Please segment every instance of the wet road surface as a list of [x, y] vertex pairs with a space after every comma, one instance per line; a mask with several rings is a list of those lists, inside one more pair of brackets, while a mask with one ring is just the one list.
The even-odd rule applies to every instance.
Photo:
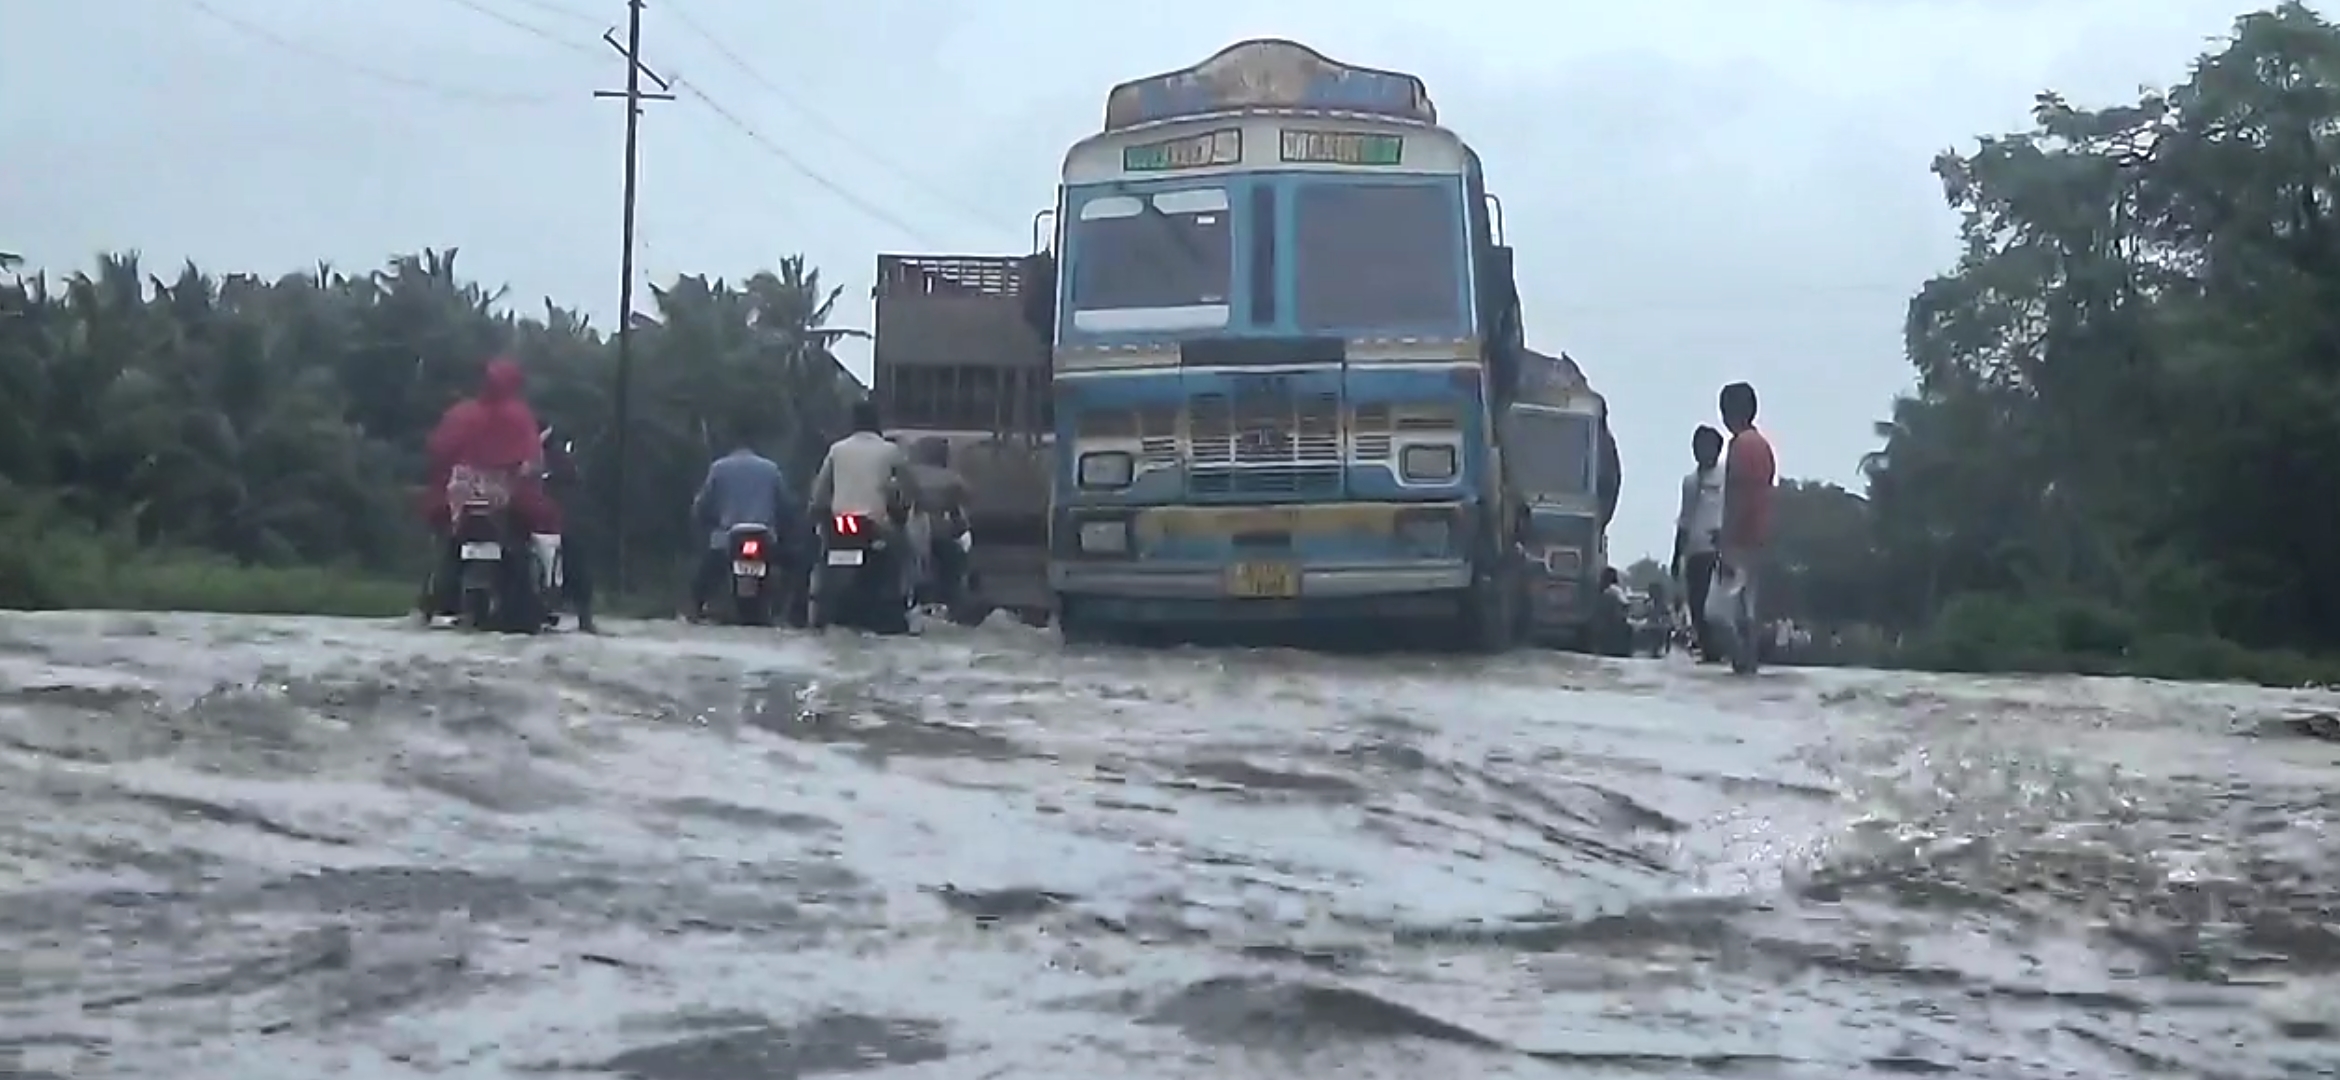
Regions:
[[19, 1077], [631, 1077], [650, 1080], [1333, 1077], [2328, 1077], [2340, 1069], [2338, 745], [2306, 736], [2331, 696], [2109, 680], [1976, 679], [1846, 671], [1782, 671], [1743, 681], [1675, 663], [1518, 654], [1495, 661], [1233, 650], [1068, 650], [1035, 630], [942, 628], [917, 641], [622, 623], [613, 638], [482, 639], [358, 621], [64, 613], [0, 616], [0, 1016], [0, 1075]]

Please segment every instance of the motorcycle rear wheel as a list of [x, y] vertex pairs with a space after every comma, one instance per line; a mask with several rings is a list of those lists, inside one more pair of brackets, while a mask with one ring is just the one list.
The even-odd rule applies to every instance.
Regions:
[[472, 630], [493, 630], [497, 612], [493, 590], [475, 588], [466, 590], [463, 594], [461, 613], [463, 625]]

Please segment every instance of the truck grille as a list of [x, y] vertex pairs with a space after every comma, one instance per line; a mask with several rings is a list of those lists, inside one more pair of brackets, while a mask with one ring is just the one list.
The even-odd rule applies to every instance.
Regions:
[[1339, 463], [1339, 395], [1329, 392], [1304, 394], [1270, 393], [1237, 396], [1213, 392], [1191, 395], [1188, 405], [1190, 464], [1199, 467], [1236, 465], [1333, 464]]
[[1168, 467], [1178, 462], [1178, 407], [1173, 403], [1132, 407], [1085, 408], [1074, 415], [1075, 438], [1081, 441], [1136, 441], [1140, 468]]
[[1529, 524], [1528, 553], [1532, 562], [1539, 564], [1544, 574], [1556, 578], [1572, 578], [1582, 573], [1586, 562], [1596, 550], [1600, 530], [1596, 518], [1589, 514], [1571, 514], [1559, 515], [1541, 513], [1533, 515]]
[[1460, 410], [1453, 405], [1427, 403], [1394, 405], [1380, 402], [1359, 405], [1352, 414], [1349, 432], [1349, 453], [1351, 460], [1361, 462], [1387, 461], [1391, 457], [1394, 437], [1399, 434], [1458, 434], [1462, 428]]
[[1336, 392], [1293, 393], [1282, 389], [1233, 393], [1205, 392], [1188, 398], [1189, 483], [1192, 494], [1309, 497], [1336, 495], [1343, 489], [1340, 454], [1340, 401]]

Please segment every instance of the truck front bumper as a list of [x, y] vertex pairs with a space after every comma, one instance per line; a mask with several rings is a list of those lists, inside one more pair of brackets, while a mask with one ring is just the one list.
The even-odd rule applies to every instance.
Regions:
[[1055, 564], [1049, 573], [1060, 604], [1096, 620], [1127, 624], [1213, 624], [1317, 621], [1445, 619], [1457, 614], [1472, 578], [1472, 567], [1459, 560], [1431, 562], [1316, 564], [1300, 566], [1298, 597], [1260, 598], [1230, 596], [1227, 568], [1214, 564]]
[[[1229, 595], [1226, 567], [1215, 564], [1133, 562], [1119, 563], [1057, 561], [1049, 567], [1050, 586], [1060, 594], [1135, 599], [1224, 601], [1233, 605], [1258, 602]], [[1325, 564], [1303, 564], [1299, 569], [1299, 601], [1361, 598], [1464, 590], [1472, 581], [1472, 568], [1462, 560]]]

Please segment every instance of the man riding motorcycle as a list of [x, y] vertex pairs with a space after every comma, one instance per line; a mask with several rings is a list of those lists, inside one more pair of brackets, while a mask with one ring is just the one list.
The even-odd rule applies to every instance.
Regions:
[[450, 405], [425, 444], [431, 474], [424, 493], [426, 520], [440, 541], [438, 568], [433, 581], [433, 614], [452, 617], [460, 601], [461, 566], [458, 550], [451, 540], [452, 514], [446, 491], [456, 467], [503, 475], [510, 488], [508, 508], [519, 528], [531, 533], [557, 534], [562, 530], [559, 509], [544, 488], [541, 463], [540, 429], [533, 413], [521, 394], [525, 380], [521, 368], [509, 358], [498, 357], [486, 364], [477, 394]]
[[[851, 406], [853, 433], [831, 445], [813, 482], [807, 507], [819, 523], [838, 515], [861, 515], [888, 537], [898, 541], [903, 534], [913, 487], [906, 451], [883, 435], [876, 403], [865, 398]], [[910, 569], [898, 558], [902, 544], [892, 543], [886, 546], [896, 560], [890, 570], [900, 578]]]
[[780, 465], [756, 452], [744, 435], [735, 441], [733, 450], [712, 462], [691, 507], [693, 521], [710, 530], [690, 586], [691, 618], [704, 619], [712, 595], [728, 573], [730, 529], [743, 523], [770, 527], [784, 557], [795, 548], [799, 532], [797, 505]]

